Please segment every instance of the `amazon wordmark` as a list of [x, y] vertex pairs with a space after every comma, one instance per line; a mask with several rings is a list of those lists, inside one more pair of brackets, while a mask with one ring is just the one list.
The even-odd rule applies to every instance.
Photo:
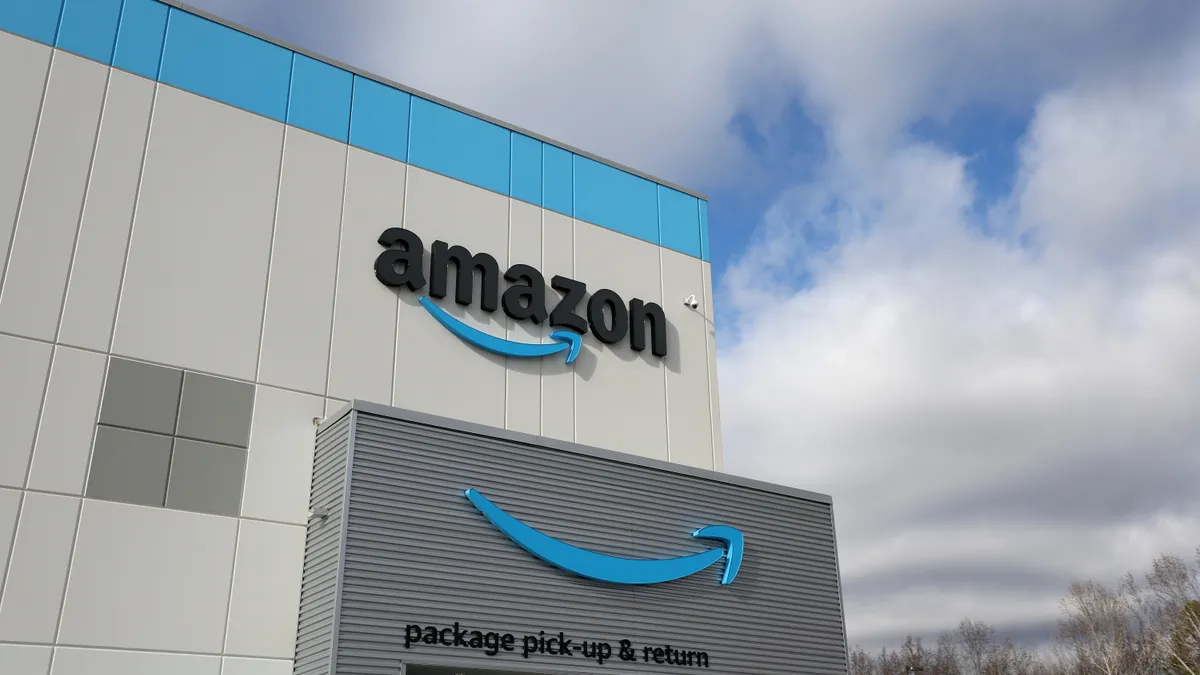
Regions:
[[[537, 269], [525, 264], [512, 264], [502, 277], [510, 285], [500, 294], [500, 267], [494, 257], [484, 253], [473, 254], [464, 247], [435, 240], [431, 248], [427, 282], [423, 242], [417, 234], [404, 228], [395, 227], [384, 230], [377, 242], [386, 249], [374, 261], [377, 280], [390, 287], [419, 291], [428, 284], [428, 295], [439, 299], [446, 298], [452, 264], [455, 269], [454, 301], [466, 307], [474, 302], [476, 273], [481, 279], [479, 305], [486, 313], [502, 308], [506, 315], [517, 321], [548, 322], [550, 326], [567, 329], [581, 335], [589, 331], [602, 343], [615, 344], [628, 337], [631, 350], [645, 351], [648, 337], [651, 353], [660, 358], [667, 355], [666, 321], [662, 308], [656, 303], [633, 299], [627, 304], [614, 290], [600, 289], [589, 294], [585, 283], [559, 275], [552, 277], [548, 286], [562, 296], [552, 307], [548, 307], [545, 278]], [[523, 356], [502, 351], [510, 347], [495, 345], [497, 349], [511, 356]], [[557, 338], [565, 345], [569, 340]]]

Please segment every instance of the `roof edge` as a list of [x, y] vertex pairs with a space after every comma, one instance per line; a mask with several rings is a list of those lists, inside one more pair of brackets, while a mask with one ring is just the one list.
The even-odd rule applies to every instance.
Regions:
[[707, 195], [633, 168], [531, 131], [394, 81], [287, 42], [227, 19], [211, 12], [197, 8], [181, 0], [156, 0], [161, 3], [195, 15], [343, 70], [394, 88], [465, 114], [570, 152], [708, 202]]

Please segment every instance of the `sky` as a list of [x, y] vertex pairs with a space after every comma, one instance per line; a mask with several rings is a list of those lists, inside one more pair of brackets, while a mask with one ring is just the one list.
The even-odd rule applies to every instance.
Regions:
[[991, 622], [1005, 635], [1036, 642], [1052, 632], [1068, 583], [1082, 577], [1112, 582], [1163, 552], [1188, 553], [1200, 544], [1200, 3], [1190, 0], [701, 0], [438, 0], [192, 0], [193, 5], [284, 40], [709, 195], [726, 470], [833, 495], [849, 639], [873, 650], [913, 632], [931, 641], [965, 617]]

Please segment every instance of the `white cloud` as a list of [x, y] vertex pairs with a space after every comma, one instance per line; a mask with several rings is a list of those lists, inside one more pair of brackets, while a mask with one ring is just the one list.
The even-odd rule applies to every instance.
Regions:
[[[779, 198], [722, 286], [721, 307], [739, 317], [721, 333], [721, 387], [728, 467], [835, 495], [851, 638], [869, 641], [897, 631], [949, 629], [966, 613], [1002, 625], [1045, 624], [1066, 581], [1080, 574], [1112, 578], [1165, 549], [1188, 550], [1200, 541], [1195, 477], [1200, 471], [1200, 178], [1200, 63], [1181, 55], [1200, 32], [1200, 8], [1186, 0], [909, 0], [753, 0], [562, 2], [383, 2], [379, 0], [195, 0], [251, 25], [317, 36], [326, 25], [303, 27], [290, 17], [304, 10], [342, 32], [333, 55], [406, 84], [684, 184], [729, 188], [762, 178], [726, 126], [736, 112], [748, 113], [777, 142], [783, 104], [799, 95], [827, 137], [829, 160]], [[1035, 113], [1014, 194], [990, 214], [1003, 239], [983, 236], [967, 211], [976, 196], [961, 156], [907, 139], [906, 126], [924, 117], [944, 118], [967, 101]], [[1013, 243], [1022, 232], [1035, 235], [1029, 250]]]
[[[855, 181], [828, 180], [800, 191], [804, 197], [783, 202], [757, 243], [726, 277], [726, 299], [741, 311], [739, 337], [721, 353], [722, 407], [730, 468], [834, 494], [852, 637], [863, 638], [926, 626], [952, 627], [964, 613], [995, 622], [1045, 620], [1066, 588], [1047, 587], [1022, 595], [1019, 586], [986, 583], [997, 568], [1057, 580], [1090, 575], [1112, 580], [1165, 549], [1188, 553], [1200, 540], [1200, 498], [1194, 489], [1200, 463], [1200, 173], [1186, 168], [1200, 156], [1200, 70], [1184, 59], [1142, 80], [1073, 87], [1047, 96], [1038, 106], [1012, 202], [996, 212], [1013, 233], [1035, 229], [1040, 245], [1028, 251], [1008, 240], [979, 235], [967, 216], [972, 194], [960, 157], [915, 145], [896, 150], [877, 169]], [[796, 263], [794, 233], [830, 220], [847, 237], [815, 267], [813, 287], [797, 293], [778, 283], [781, 269]], [[911, 569], [965, 573], [957, 583], [931, 578], [925, 588], [908, 586]], [[907, 607], [921, 607], [918, 627]], [[869, 596], [854, 593], [855, 586], [872, 588]]]

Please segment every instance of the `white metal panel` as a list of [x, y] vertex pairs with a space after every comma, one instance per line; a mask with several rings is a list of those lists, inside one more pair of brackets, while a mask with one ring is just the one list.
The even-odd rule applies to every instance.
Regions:
[[0, 289], [19, 203], [23, 190], [40, 109], [42, 104], [52, 50], [47, 46], [0, 31], [0, 87], [5, 103], [0, 108]]
[[[418, 298], [429, 291], [428, 285], [416, 293], [404, 288], [392, 293], [399, 296], [399, 311], [394, 404], [398, 406], [490, 425], [499, 428], [504, 427], [505, 358], [470, 346], [453, 336], [420, 306]], [[410, 166], [403, 226], [420, 236], [428, 252], [436, 240], [467, 248], [472, 254], [487, 253], [496, 259], [502, 274], [507, 267], [509, 198]], [[503, 338], [507, 319], [501, 308], [489, 314], [481, 309], [478, 274], [472, 304], [465, 308], [455, 303], [454, 266], [450, 266], [446, 298], [434, 300], [443, 310], [478, 329]], [[375, 255], [363, 266], [369, 270]]]
[[114, 69], [110, 74], [86, 201], [84, 206], [58, 338], [63, 343], [107, 352], [110, 346], [118, 296], [126, 259], [155, 90], [154, 82]]
[[301, 581], [305, 547], [305, 527], [265, 523], [242, 519], [240, 526], [224, 653], [260, 657], [290, 658], [294, 653]]
[[[566, 360], [560, 353], [543, 359], [507, 358], [505, 428], [538, 435], [541, 430], [541, 374], [543, 363]], [[510, 198], [510, 212], [508, 256], [510, 264], [524, 263], [542, 271], [542, 209]], [[548, 322], [535, 323], [531, 320], [516, 321], [507, 317], [507, 339], [529, 343], [547, 342], [549, 333]], [[544, 288], [548, 302], [552, 300], [554, 293], [547, 279]], [[502, 292], [506, 285], [501, 283]]]
[[100, 354], [59, 346], [55, 351], [28, 481], [28, 488], [79, 495], [83, 494], [107, 362], [106, 356]]
[[337, 263], [337, 252], [348, 146], [295, 128], [287, 128], [286, 133], [278, 210], [275, 224], [259, 371], [259, 382], [319, 394], [325, 394]]
[[304, 525], [307, 520], [315, 431], [314, 419], [324, 417], [325, 399], [259, 385], [256, 395], [254, 415], [247, 460], [244, 492], [240, 515], [246, 517]]
[[80, 507], [80, 499], [32, 492], [25, 492], [3, 594], [0, 600], [0, 641], [32, 643], [53, 643], [55, 639]]
[[702, 304], [694, 311], [684, 305], [683, 298], [694, 295], [699, 302], [703, 296], [702, 261], [667, 249], [661, 249], [663, 296], [663, 307], [667, 322], [668, 353], [664, 360], [667, 394], [667, 414], [670, 461], [713, 470], [714, 464], [709, 399], [709, 363], [706, 346], [707, 326]]
[[159, 84], [144, 173], [115, 330], [114, 353], [249, 380], [255, 378], [284, 125]]
[[396, 298], [394, 292], [377, 281], [373, 271], [374, 260], [382, 250], [376, 239], [386, 228], [401, 225], [405, 201], [405, 183], [406, 165], [351, 147], [347, 160], [344, 211], [342, 217], [329, 378], [327, 395], [346, 400], [357, 398], [385, 403], [391, 401], [396, 327]]
[[55, 653], [52, 675], [221, 675], [221, 658], [213, 656], [89, 649], [59, 647]]
[[[564, 441], [574, 441], [576, 425], [576, 374], [575, 365], [558, 359], [542, 363], [541, 401], [542, 405], [541, 424], [541, 435]], [[543, 211], [542, 254], [542, 273], [547, 282], [557, 275], [575, 278], [574, 222], [571, 218], [549, 211]], [[547, 302], [555, 304], [561, 297], [557, 291], [549, 290]]]
[[4, 374], [0, 379], [0, 427], [6, 430], [5, 437], [0, 443], [0, 485], [19, 488], [24, 486], [30, 463], [39, 415], [47, 382], [52, 350], [49, 344], [4, 335], [0, 335], [0, 373]]
[[[576, 442], [667, 460], [666, 395], [662, 359], [651, 354], [649, 348], [639, 354], [630, 348], [628, 337], [615, 344], [605, 345], [589, 333], [576, 364]], [[575, 255], [576, 279], [587, 284], [589, 296], [599, 289], [607, 288], [619, 294], [627, 306], [632, 299], [639, 298], [645, 302], [661, 303], [660, 247], [577, 220], [575, 224]]]
[[11, 255], [0, 295], [0, 330], [46, 340], [55, 340], [97, 133], [109, 69], [103, 65], [60, 51], [52, 59], [46, 94], [13, 239]]
[[221, 654], [231, 585], [238, 520], [232, 518], [93, 500], [84, 501], [71, 573], [66, 592], [59, 643], [115, 648]]

